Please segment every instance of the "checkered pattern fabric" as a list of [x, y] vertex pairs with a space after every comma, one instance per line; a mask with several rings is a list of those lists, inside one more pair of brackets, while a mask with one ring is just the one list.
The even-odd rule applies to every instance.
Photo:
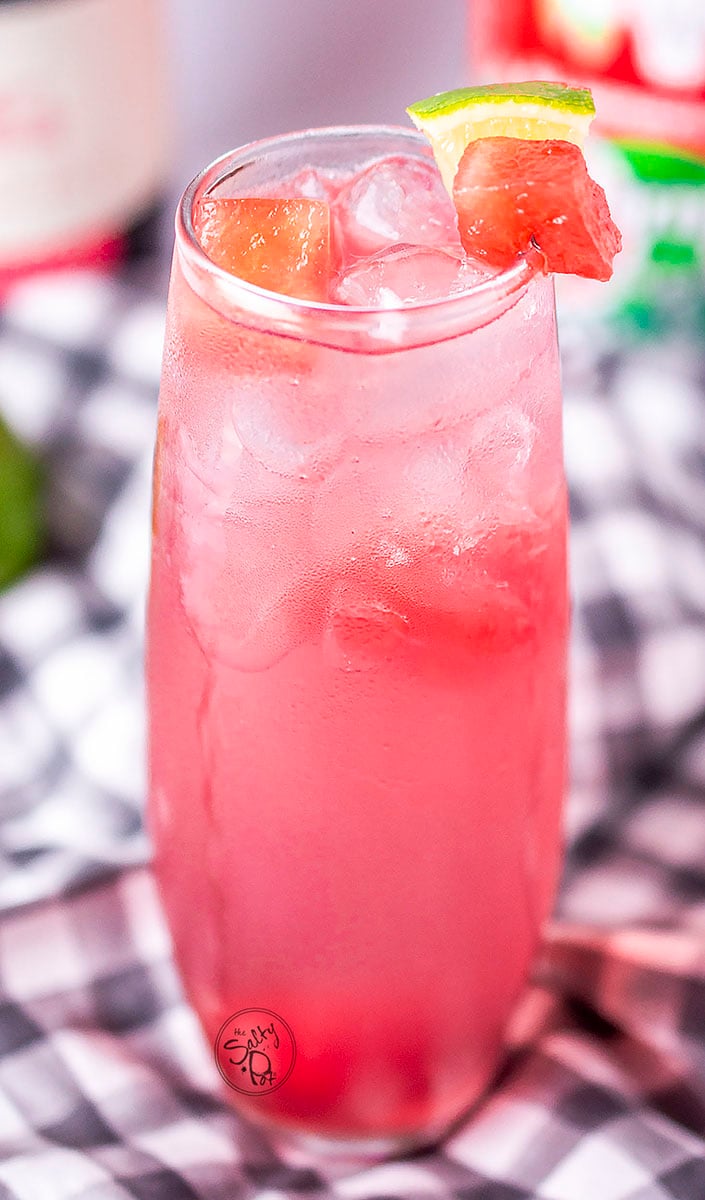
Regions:
[[687, 343], [625, 349], [575, 326], [564, 331], [567, 463], [572, 489], [575, 604], [572, 680], [573, 787], [568, 812], [568, 857], [560, 903], [532, 984], [510, 1033], [507, 1059], [489, 1099], [438, 1150], [361, 1170], [281, 1157], [225, 1105], [213, 1059], [179, 988], [149, 869], [141, 818], [143, 791], [141, 628], [147, 553], [149, 469], [163, 317], [163, 282], [74, 275], [17, 287], [0, 316], [0, 408], [45, 459], [51, 490], [50, 554], [44, 565], [0, 598], [0, 1200], [231, 1200], [312, 1195], [351, 1200], [701, 1200], [705, 1195], [705, 552], [705, 360]]

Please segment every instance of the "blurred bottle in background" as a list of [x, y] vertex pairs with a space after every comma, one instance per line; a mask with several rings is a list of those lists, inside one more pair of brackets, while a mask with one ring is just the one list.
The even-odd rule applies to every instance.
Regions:
[[119, 259], [130, 243], [130, 237], [150, 213], [165, 182], [166, 156], [165, 118], [166, 104], [163, 15], [160, 0], [0, 0], [0, 289], [28, 271], [56, 266], [103, 264]]
[[615, 218], [624, 232], [624, 249], [616, 263], [615, 279], [605, 291], [571, 284], [562, 294], [569, 308], [604, 313], [605, 309], [624, 326], [650, 335], [689, 322], [701, 331], [705, 328], [705, 0], [501, 0], [470, 0], [470, 48], [474, 74], [479, 78], [511, 80], [546, 78], [587, 85], [593, 89], [598, 116], [593, 129], [600, 135], [587, 149], [592, 172], [606, 189]]

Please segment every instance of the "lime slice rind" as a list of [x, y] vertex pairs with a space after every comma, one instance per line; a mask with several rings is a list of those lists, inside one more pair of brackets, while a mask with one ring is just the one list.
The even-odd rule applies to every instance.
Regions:
[[414, 118], [433, 119], [466, 109], [475, 105], [531, 104], [539, 107], [563, 110], [579, 116], [595, 117], [595, 107], [591, 93], [586, 89], [574, 88], [564, 84], [541, 81], [525, 81], [521, 82], [481, 85], [457, 89], [435, 95], [411, 105], [406, 111]]

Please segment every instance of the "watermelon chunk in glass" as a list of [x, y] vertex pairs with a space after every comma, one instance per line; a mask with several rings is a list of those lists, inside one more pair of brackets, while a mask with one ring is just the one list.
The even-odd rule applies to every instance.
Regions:
[[195, 231], [205, 253], [218, 265], [242, 280], [294, 298], [325, 302], [329, 294], [331, 274], [330, 212], [327, 202], [302, 198], [277, 199], [247, 198], [207, 198], [200, 201], [194, 216]]

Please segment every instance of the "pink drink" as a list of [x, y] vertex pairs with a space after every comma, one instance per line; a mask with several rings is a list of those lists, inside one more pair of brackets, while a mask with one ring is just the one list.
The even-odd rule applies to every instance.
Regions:
[[[308, 183], [342, 190], [336, 217], [343, 271], [335, 293], [393, 302], [395, 286], [423, 296], [454, 293], [435, 304], [378, 311], [306, 305], [250, 289], [209, 265], [180, 225], [171, 289], [155, 475], [155, 535], [150, 609], [151, 815], [160, 884], [185, 987], [212, 1045], [225, 1021], [244, 1010], [267, 1010], [285, 1021], [296, 1041], [296, 1062], [274, 1061], [276, 1079], [227, 1095], [252, 1120], [292, 1132], [393, 1148], [434, 1139], [482, 1093], [497, 1064], [507, 1020], [522, 990], [556, 886], [565, 762], [566, 519], [552, 284], [527, 260], [468, 294], [453, 294], [474, 276], [450, 242], [443, 211], [426, 198], [425, 250], [392, 252], [390, 266], [358, 261], [351, 248], [350, 175], [390, 152], [428, 164], [420, 139], [397, 131], [348, 131], [272, 141], [210, 169], [185, 197], [182, 215], [205, 188], [256, 195], [309, 164]], [[399, 177], [409, 182], [408, 164], [399, 158]]]

